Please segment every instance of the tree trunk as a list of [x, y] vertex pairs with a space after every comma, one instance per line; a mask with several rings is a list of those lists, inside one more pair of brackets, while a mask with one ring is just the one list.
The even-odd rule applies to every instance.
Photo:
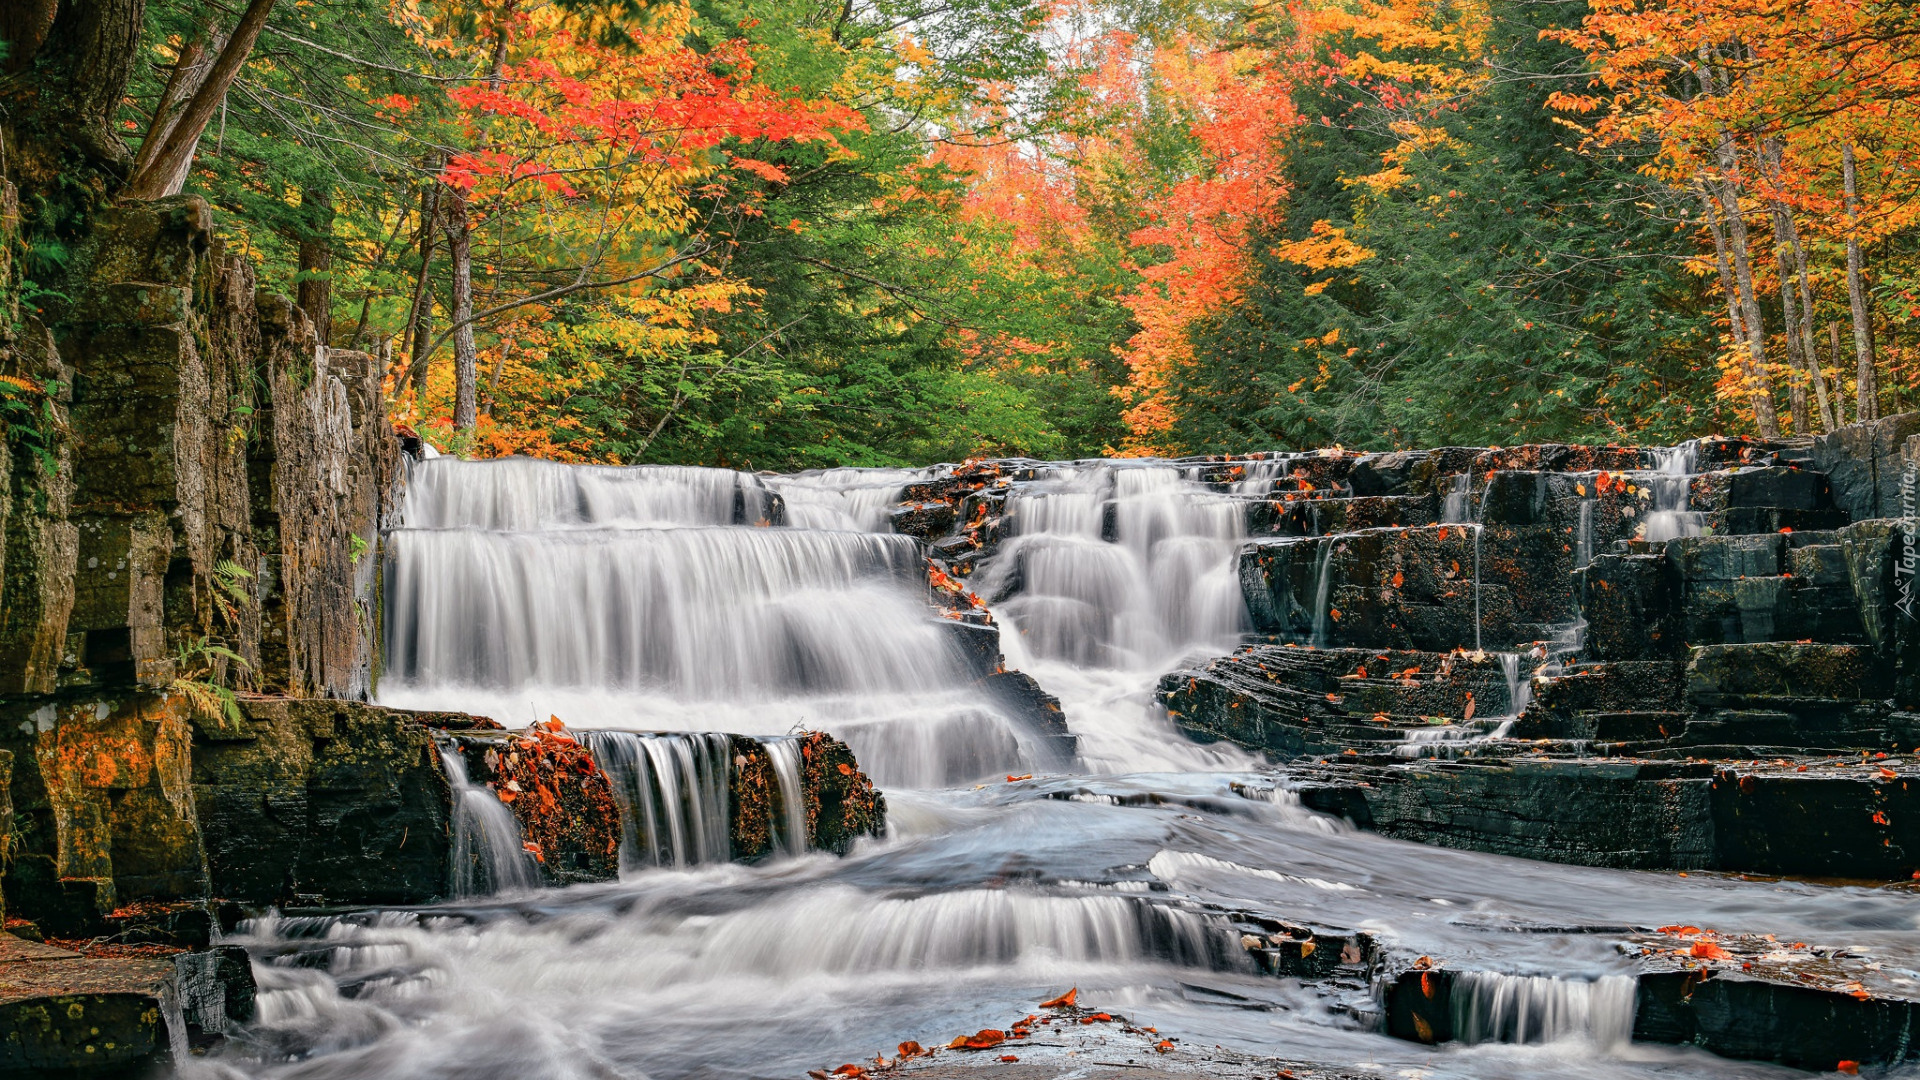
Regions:
[[143, 168], [134, 173], [122, 194], [126, 199], [149, 200], [179, 194], [190, 171], [199, 139], [225, 97], [230, 86], [247, 59], [276, 0], [252, 0], [193, 97], [186, 104], [163, 143]]
[[1869, 309], [1865, 289], [1861, 250], [1858, 236], [1859, 206], [1857, 195], [1855, 151], [1850, 143], [1843, 145], [1843, 183], [1848, 224], [1847, 245], [1847, 278], [1857, 365], [1856, 420], [1862, 422], [1878, 419], [1876, 365]]
[[477, 420], [477, 359], [473, 325], [471, 246], [471, 231], [465, 192], [457, 187], [449, 187], [445, 228], [451, 265], [453, 337], [455, 357], [455, 398], [452, 422], [456, 431], [471, 431]]
[[0, 70], [8, 74], [17, 74], [28, 69], [48, 34], [59, 6], [57, 0], [9, 0], [0, 6], [0, 41], [6, 44], [4, 65]]
[[332, 289], [331, 274], [333, 259], [332, 231], [334, 210], [331, 191], [324, 187], [302, 193], [303, 210], [308, 210], [305, 233], [299, 238], [297, 303], [313, 323], [319, 343], [330, 344], [332, 331], [331, 316]]
[[194, 39], [182, 47], [153, 113], [132, 168], [133, 175], [137, 175], [149, 167], [177, 126], [187, 104], [204, 83], [213, 66], [213, 60], [224, 47], [227, 38], [209, 21]]
[[[1749, 256], [1750, 245], [1737, 190], [1730, 181], [1711, 181], [1727, 231], [1727, 245], [1748, 348], [1748, 377], [1757, 430], [1762, 437], [1777, 439], [1780, 435], [1766, 364], [1764, 324], [1755, 291]], [[1730, 137], [1722, 135], [1722, 163], [1731, 175], [1737, 175], [1737, 165]]]
[[430, 280], [430, 268], [439, 226], [440, 184], [434, 180], [422, 193], [419, 239], [421, 265], [417, 277], [406, 330], [409, 361], [403, 382], [413, 388], [416, 402], [424, 399], [429, 359], [427, 355], [432, 311]]
[[1835, 391], [1833, 405], [1834, 421], [1836, 426], [1843, 426], [1847, 423], [1845, 411], [1844, 382], [1838, 373], [1844, 370], [1843, 363], [1842, 337], [1839, 321], [1829, 321], [1828, 331], [1831, 361], [1836, 373]]
[[1808, 409], [1807, 387], [1802, 374], [1815, 363], [1805, 356], [1797, 331], [1799, 323], [1793, 275], [1791, 271], [1783, 208], [1777, 202], [1772, 204], [1769, 217], [1773, 235], [1774, 251], [1788, 358], [1789, 381], [1789, 409], [1793, 435], [1803, 436], [1809, 433], [1811, 425]]
[[0, 28], [10, 44], [7, 67], [20, 73], [5, 90], [6, 98], [0, 109], [17, 130], [16, 147], [23, 152], [16, 177], [25, 193], [50, 194], [61, 185], [93, 186], [95, 179], [73, 175], [72, 163], [61, 158], [63, 147], [76, 148], [94, 167], [113, 177], [123, 176], [131, 157], [113, 125], [136, 60], [144, 27], [145, 0], [67, 0], [55, 6], [46, 0], [0, 0]]
[[1824, 431], [1830, 433], [1840, 425], [1819, 360], [1814, 328], [1814, 303], [1805, 249], [1790, 209], [1781, 207], [1796, 270], [1801, 316], [1799, 328], [1803, 354], [1814, 393], [1819, 420]]

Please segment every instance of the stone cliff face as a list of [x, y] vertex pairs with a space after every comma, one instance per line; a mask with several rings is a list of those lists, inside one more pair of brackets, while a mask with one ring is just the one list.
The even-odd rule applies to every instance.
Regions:
[[[305, 316], [282, 297], [257, 289], [249, 265], [212, 236], [210, 208], [195, 197], [103, 211], [78, 262], [73, 297], [51, 329], [30, 312], [18, 313], [19, 330], [0, 352], [0, 372], [53, 391], [41, 400], [40, 453], [13, 452], [5, 506], [5, 590], [0, 595], [0, 695], [47, 694], [128, 686], [163, 688], [178, 678], [213, 678], [232, 686], [303, 696], [348, 697], [365, 693], [371, 673], [374, 611], [357, 553], [372, 550], [380, 517], [391, 505], [398, 454], [380, 402], [378, 363], [368, 354], [320, 347]], [[200, 647], [215, 640], [241, 659], [234, 661]]]

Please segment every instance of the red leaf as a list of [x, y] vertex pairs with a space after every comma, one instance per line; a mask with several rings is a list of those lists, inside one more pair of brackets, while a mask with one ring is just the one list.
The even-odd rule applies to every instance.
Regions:
[[1041, 1003], [1040, 1008], [1070, 1008], [1074, 1006], [1077, 999], [1077, 986], [1057, 997]]

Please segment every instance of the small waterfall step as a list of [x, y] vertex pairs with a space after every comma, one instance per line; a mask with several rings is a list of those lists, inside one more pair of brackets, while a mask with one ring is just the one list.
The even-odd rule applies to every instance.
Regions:
[[845, 852], [860, 838], [884, 830], [885, 803], [844, 744], [822, 733], [769, 737], [684, 732], [570, 731], [554, 720], [519, 732], [458, 733], [444, 736], [441, 755], [475, 840], [463, 848], [486, 873], [462, 877], [464, 864], [456, 862], [455, 895], [484, 895], [489, 891], [604, 880], [654, 867], [675, 867], [803, 853], [810, 850]]

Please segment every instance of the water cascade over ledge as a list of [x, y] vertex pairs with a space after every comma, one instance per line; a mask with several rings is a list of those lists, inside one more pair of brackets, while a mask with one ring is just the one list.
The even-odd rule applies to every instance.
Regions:
[[[1570, 584], [1529, 595], [1527, 575], [1607, 572], [1632, 542], [1705, 530], [1693, 484], [1726, 456], [1710, 445], [1655, 453], [1608, 447], [1553, 467], [1458, 447], [1425, 458], [1327, 453], [1178, 461], [980, 462], [923, 469], [837, 469], [783, 476], [652, 466], [613, 468], [440, 459], [414, 464], [402, 519], [383, 539], [384, 706], [478, 712], [511, 727], [559, 716], [605, 776], [620, 812], [619, 879], [544, 890], [511, 810], [449, 754], [464, 876], [444, 908], [255, 919], [237, 931], [263, 975], [245, 1074], [281, 1078], [751, 1077], [793, 1075], [1003, 1023], [1062, 991], [1189, 1043], [1315, 1061], [1352, 1073], [1481, 1080], [1768, 1076], [1767, 1068], [1640, 1041], [1655, 963], [1690, 963], [1667, 932], [1733, 926], [1786, 941], [1836, 940], [1910, 971], [1911, 905], [1883, 890], [1565, 865], [1389, 839], [1362, 815], [1370, 796], [1335, 767], [1470, 777], [1469, 765], [1535, 776], [1520, 740], [1564, 702], [1555, 680], [1581, 670], [1583, 608]], [[839, 810], [806, 792], [835, 767], [809, 756], [807, 730], [843, 738], [888, 798], [888, 833], [837, 857], [809, 850], [808, 835]], [[1003, 663], [1058, 698], [1079, 753], [1063, 760], [993, 678]], [[737, 863], [736, 784], [764, 789], [757, 862]], [[1553, 538], [1535, 563], [1514, 560], [1515, 536]], [[1490, 796], [1482, 818], [1536, 812]], [[1628, 701], [1604, 722], [1646, 725]]]

